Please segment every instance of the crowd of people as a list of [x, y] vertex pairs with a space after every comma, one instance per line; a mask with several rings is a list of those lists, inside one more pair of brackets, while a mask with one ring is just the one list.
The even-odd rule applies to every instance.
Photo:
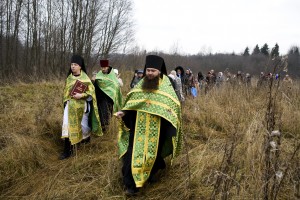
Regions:
[[[91, 133], [97, 136], [101, 136], [108, 131], [112, 116], [116, 117], [119, 122], [118, 148], [119, 157], [122, 161], [122, 173], [125, 190], [127, 195], [135, 195], [146, 182], [152, 183], [157, 181], [157, 172], [166, 168], [165, 158], [171, 155], [172, 159], [179, 155], [182, 143], [181, 104], [188, 98], [194, 98], [201, 94], [205, 94], [214, 88], [218, 88], [227, 83], [235, 85], [251, 86], [251, 74], [239, 71], [235, 74], [230, 73], [228, 69], [216, 74], [214, 70], [209, 70], [206, 75], [201, 72], [194, 74], [190, 68], [185, 69], [181, 66], [176, 66], [168, 75], [165, 63], [163, 58], [155, 55], [146, 56], [144, 69], [136, 69], [130, 85], [131, 89], [123, 103], [121, 89], [124, 85], [118, 70], [111, 67], [108, 60], [100, 60], [100, 70], [93, 73], [91, 80], [87, 74], [84, 59], [79, 55], [73, 55], [70, 62], [70, 68], [66, 81], [63, 96], [64, 107], [62, 131], [61, 137], [64, 141], [64, 147], [60, 159], [66, 159], [74, 155], [74, 150], [80, 143], [90, 143]], [[262, 72], [256, 86], [262, 87], [272, 79], [280, 79], [279, 75], [266, 74]], [[287, 83], [292, 83], [292, 79], [287, 74], [282, 80]]]

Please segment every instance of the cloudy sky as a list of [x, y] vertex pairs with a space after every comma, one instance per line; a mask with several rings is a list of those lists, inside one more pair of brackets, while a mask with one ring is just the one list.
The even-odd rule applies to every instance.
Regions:
[[281, 54], [285, 54], [291, 46], [295, 45], [300, 46], [300, 0], [133, 0], [134, 4], [133, 9], [135, 23], [136, 37], [136, 43], [143, 49], [148, 51], [155, 50], [160, 50], [169, 53], [176, 51], [183, 54], [212, 53], [241, 53], [248, 46], [251, 52], [257, 43], [260, 48], [263, 44], [268, 43], [270, 49], [278, 42]]

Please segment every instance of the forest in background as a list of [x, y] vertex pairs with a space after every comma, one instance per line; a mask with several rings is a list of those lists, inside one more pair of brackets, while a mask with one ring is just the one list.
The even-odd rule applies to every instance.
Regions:
[[70, 56], [74, 53], [82, 55], [90, 66], [94, 65], [95, 60], [108, 57], [109, 54], [120, 50], [125, 50], [128, 44], [133, 38], [132, 20], [131, 16], [132, 4], [131, 0], [24, 0], [2, 0], [0, 6], [0, 53], [1, 79], [8, 78], [31, 78], [33, 77], [46, 78], [50, 76], [55, 77], [59, 77], [66, 72], [69, 62]]
[[6, 83], [11, 81], [21, 80], [26, 82], [31, 81], [60, 79], [65, 77], [69, 67], [69, 61], [72, 54], [76, 53], [84, 57], [89, 75], [99, 67], [99, 59], [109, 58], [112, 66], [122, 71], [133, 70], [137, 68], [143, 68], [145, 56], [149, 54], [157, 54], [164, 57], [168, 70], [173, 69], [177, 66], [189, 67], [196, 73], [200, 71], [205, 74], [208, 70], [223, 71], [228, 68], [230, 72], [235, 73], [239, 70], [257, 76], [261, 71], [272, 72], [269, 63], [274, 57], [288, 55], [288, 73], [294, 78], [298, 78], [300, 74], [300, 62], [299, 47], [293, 45], [287, 53], [280, 52], [280, 44], [276, 44], [271, 48], [267, 43], [258, 45], [252, 50], [245, 46], [245, 52], [224, 54], [199, 51], [198, 55], [182, 55], [176, 46], [168, 53], [158, 51], [148, 52], [135, 45], [134, 30], [134, 22], [132, 10], [133, 4], [131, 0], [40, 0], [2, 0], [0, 6], [0, 83]]

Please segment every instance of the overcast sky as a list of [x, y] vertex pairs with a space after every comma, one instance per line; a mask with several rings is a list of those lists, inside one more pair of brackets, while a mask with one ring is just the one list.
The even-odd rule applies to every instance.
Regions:
[[159, 50], [170, 53], [177, 49], [178, 53], [187, 54], [196, 54], [200, 52], [207, 53], [241, 53], [248, 46], [251, 52], [257, 43], [260, 47], [267, 43], [270, 49], [278, 42], [280, 54], [286, 54], [290, 47], [294, 45], [300, 46], [300, 0], [133, 0], [134, 4], [133, 9], [135, 23], [136, 37], [136, 43], [143, 49], [148, 51]]

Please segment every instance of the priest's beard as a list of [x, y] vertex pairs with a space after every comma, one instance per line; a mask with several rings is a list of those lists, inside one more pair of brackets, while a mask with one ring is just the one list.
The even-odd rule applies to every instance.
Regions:
[[144, 80], [142, 84], [142, 89], [145, 90], [157, 90], [159, 85], [159, 81], [160, 77], [158, 76], [157, 76], [152, 79], [150, 79], [146, 76], [145, 75]]

